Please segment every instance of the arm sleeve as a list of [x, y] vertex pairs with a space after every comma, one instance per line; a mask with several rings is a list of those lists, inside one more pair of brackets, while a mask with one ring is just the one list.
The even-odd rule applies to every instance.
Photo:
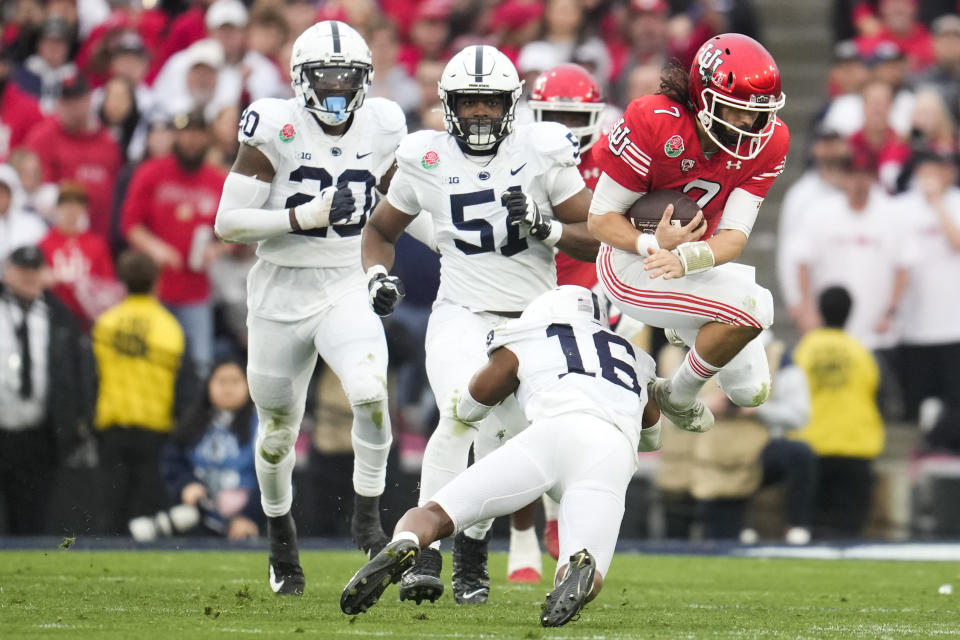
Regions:
[[749, 237], [757, 217], [759, 210], [764, 198], [753, 194], [742, 189], [738, 188], [733, 190], [727, 200], [717, 230], [730, 229], [740, 230]]
[[214, 228], [218, 237], [229, 242], [244, 243], [253, 242], [290, 232], [289, 209], [269, 210], [261, 208], [269, 196], [271, 185], [255, 178], [230, 171], [225, 181], [215, 221]]
[[633, 191], [623, 186], [604, 172], [597, 181], [593, 194], [589, 212], [596, 215], [602, 215], [612, 212], [625, 213], [645, 193]]

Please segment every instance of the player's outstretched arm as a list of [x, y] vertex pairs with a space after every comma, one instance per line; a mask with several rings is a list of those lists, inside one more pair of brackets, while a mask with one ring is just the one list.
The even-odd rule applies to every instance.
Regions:
[[563, 223], [562, 234], [555, 246], [560, 250], [572, 258], [588, 262], [594, 262], [599, 249], [599, 241], [588, 229], [588, 212], [592, 196], [589, 189], [585, 188], [561, 203], [553, 205], [553, 211], [558, 221]]

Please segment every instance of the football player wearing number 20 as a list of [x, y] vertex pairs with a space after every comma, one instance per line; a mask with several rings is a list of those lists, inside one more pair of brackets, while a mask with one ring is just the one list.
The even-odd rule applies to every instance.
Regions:
[[[491, 329], [508, 318], [517, 317], [534, 298], [556, 286], [554, 247], [583, 260], [595, 260], [598, 243], [585, 228], [590, 196], [578, 171], [579, 139], [561, 124], [544, 122], [514, 126], [514, 114], [522, 88], [516, 69], [506, 56], [491, 46], [469, 46], [455, 55], [446, 66], [438, 86], [445, 117], [446, 132], [420, 131], [405, 137], [396, 152], [398, 168], [385, 199], [380, 202], [362, 234], [362, 261], [368, 277], [371, 306], [381, 315], [389, 314], [401, 298], [402, 289], [397, 277], [387, 275], [394, 262], [394, 245], [400, 233], [423, 211], [432, 218], [436, 244], [441, 255], [440, 289], [429, 321], [425, 345], [427, 374], [440, 411], [440, 421], [425, 450], [419, 500], [421, 506], [467, 466], [468, 450], [476, 437], [475, 452], [479, 458], [528, 424], [515, 399], [506, 401], [475, 427], [455, 419], [454, 404], [476, 368], [485, 360], [484, 341]], [[469, 528], [454, 540], [453, 589], [457, 603], [486, 603], [489, 590], [486, 545], [488, 522]], [[442, 592], [440, 549], [427, 548], [401, 582], [400, 600], [435, 600]]]
[[[602, 172], [591, 203], [589, 227], [602, 244], [597, 261], [598, 278], [613, 302], [625, 314], [651, 325], [668, 329], [668, 337], [691, 346], [686, 359], [671, 379], [656, 382], [650, 390], [664, 414], [681, 428], [702, 432], [712, 427], [713, 417], [695, 395], [713, 374], [732, 402], [747, 408], [764, 403], [770, 392], [770, 374], [763, 346], [754, 338], [773, 323], [773, 308], [771, 292], [755, 283], [753, 267], [731, 263], [743, 250], [763, 200], [777, 176], [782, 173], [789, 144], [789, 129], [776, 115], [785, 103], [779, 71], [770, 53], [754, 39], [738, 34], [722, 34], [707, 41], [699, 50], [689, 71], [671, 66], [662, 72], [660, 92], [634, 100], [603, 146], [597, 144], [596, 161]], [[640, 234], [623, 214], [644, 194], [659, 189], [676, 189], [693, 198], [702, 209], [687, 226], [671, 226], [672, 205], [667, 206], [655, 234]]]
[[294, 43], [291, 56], [291, 77], [296, 96], [290, 100], [262, 99], [251, 104], [240, 118], [240, 152], [226, 180], [214, 228], [219, 237], [230, 242], [258, 242], [258, 261], [248, 274], [248, 381], [259, 416], [255, 463], [270, 540], [269, 579], [275, 593], [302, 595], [305, 581], [299, 562], [295, 525], [291, 515], [294, 446], [304, 411], [307, 388], [318, 353], [337, 375], [353, 408], [354, 485], [355, 495], [351, 532], [360, 549], [375, 555], [387, 541], [380, 520], [379, 507], [391, 438], [386, 385], [387, 351], [382, 323], [367, 305], [366, 281], [360, 266], [360, 234], [375, 201], [374, 189], [385, 191], [393, 172], [395, 148], [407, 131], [403, 112], [393, 101], [376, 98], [363, 100], [374, 74], [370, 51], [362, 37], [344, 22], [326, 21], [311, 25]]

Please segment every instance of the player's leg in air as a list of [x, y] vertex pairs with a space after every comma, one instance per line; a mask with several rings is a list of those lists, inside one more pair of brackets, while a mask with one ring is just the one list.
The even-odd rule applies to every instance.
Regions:
[[366, 292], [360, 287], [352, 286], [318, 321], [314, 338], [317, 351], [338, 377], [353, 410], [351, 438], [354, 455], [353, 485], [355, 494], [351, 526], [351, 534], [356, 545], [370, 557], [379, 552], [389, 540], [381, 525], [380, 498], [384, 491], [387, 461], [392, 441], [386, 383], [388, 354], [382, 323], [369, 309]]

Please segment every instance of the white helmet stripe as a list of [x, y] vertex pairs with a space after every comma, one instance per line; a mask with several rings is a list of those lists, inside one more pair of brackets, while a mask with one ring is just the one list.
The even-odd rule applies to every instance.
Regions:
[[333, 53], [337, 54], [341, 53], [341, 45], [339, 27], [337, 21], [331, 20], [329, 23], [331, 27], [332, 43], [333, 49]]
[[475, 47], [475, 80], [478, 84], [483, 81], [482, 74], [483, 76], [483, 46], [479, 45]]

